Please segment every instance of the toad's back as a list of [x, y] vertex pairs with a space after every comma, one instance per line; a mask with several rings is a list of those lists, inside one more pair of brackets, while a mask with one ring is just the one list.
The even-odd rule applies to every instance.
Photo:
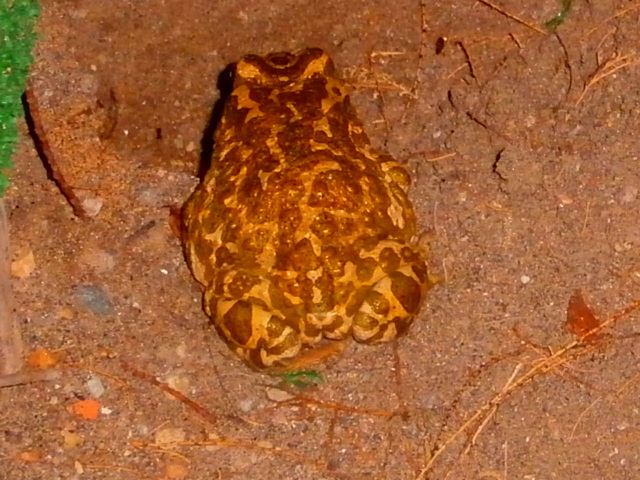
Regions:
[[186, 255], [196, 279], [205, 286], [205, 309], [232, 350], [257, 367], [282, 365], [322, 338], [341, 339], [352, 333], [357, 341], [384, 342], [405, 331], [418, 310], [429, 284], [425, 261], [419, 250], [410, 243], [415, 233], [415, 218], [406, 194], [409, 184], [408, 174], [392, 157], [374, 153], [341, 81], [336, 77], [331, 59], [319, 49], [308, 49], [296, 54], [278, 53], [262, 57], [249, 55], [237, 64], [233, 89], [216, 132], [215, 147], [211, 168], [184, 207]]

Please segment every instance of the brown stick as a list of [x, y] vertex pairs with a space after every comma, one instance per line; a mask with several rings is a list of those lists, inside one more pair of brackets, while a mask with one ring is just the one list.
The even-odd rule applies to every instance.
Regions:
[[17, 372], [21, 369], [23, 348], [21, 336], [13, 312], [13, 297], [11, 288], [10, 271], [9, 240], [9, 225], [6, 213], [3, 199], [0, 199], [0, 374], [5, 375], [13, 374]]
[[55, 369], [48, 369], [46, 370], [28, 370], [0, 376], [0, 388], [27, 384], [36, 382], [47, 381], [51, 381], [60, 378], [60, 371]]

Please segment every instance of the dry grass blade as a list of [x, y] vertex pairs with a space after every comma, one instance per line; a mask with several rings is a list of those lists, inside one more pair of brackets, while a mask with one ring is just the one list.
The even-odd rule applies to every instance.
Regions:
[[443, 154], [438, 156], [432, 157], [425, 159], [426, 162], [431, 163], [436, 162], [450, 158], [455, 156], [458, 154], [455, 152], [450, 152], [452, 153]]
[[393, 416], [395, 412], [384, 410], [369, 409], [350, 406], [334, 402], [319, 400], [310, 397], [299, 395], [294, 398], [279, 403], [278, 406], [287, 405], [313, 405], [322, 408], [349, 413], [375, 417], [380, 417], [387, 418]]
[[580, 423], [584, 417], [600, 400], [601, 399], [597, 399], [591, 403], [587, 408], [582, 411], [575, 423], [569, 436], [569, 440], [573, 440], [575, 433], [576, 430]]
[[[529, 369], [529, 370], [514, 381], [507, 382], [504, 388], [491, 399], [480, 407], [464, 421], [462, 425], [454, 432], [439, 446], [434, 450], [426, 464], [419, 473], [415, 480], [424, 480], [436, 461], [448, 447], [473, 425], [479, 425], [478, 429], [482, 428], [493, 413], [509, 396], [540, 375], [553, 371], [562, 365], [587, 353], [593, 351], [592, 348], [576, 349], [586, 345], [585, 340], [598, 334], [604, 329], [630, 314], [634, 311], [640, 309], [640, 300], [636, 300], [579, 339], [572, 341]], [[478, 436], [474, 434], [474, 440]]]
[[589, 89], [596, 84], [605, 78], [613, 74], [620, 69], [631, 66], [638, 63], [636, 55], [634, 53], [625, 55], [617, 54], [600, 65], [587, 81], [580, 96], [576, 102], [576, 106], [581, 102]]
[[471, 56], [468, 50], [462, 41], [456, 42], [456, 44], [462, 52], [464, 56], [469, 69], [469, 73], [471, 77], [475, 80], [476, 84], [482, 83], [479, 80], [472, 62]]
[[162, 450], [183, 447], [210, 447], [233, 448], [239, 448], [256, 449], [279, 455], [288, 457], [309, 464], [309, 459], [292, 451], [257, 442], [258, 443], [226, 439], [213, 439], [215, 440], [197, 441], [161, 442], [148, 442], [137, 440], [131, 441], [131, 445], [136, 448], [150, 448]]
[[113, 471], [124, 472], [131, 476], [139, 478], [146, 478], [153, 479], [157, 477], [138, 470], [132, 468], [119, 465], [112, 465], [92, 464], [82, 466], [86, 469], [95, 470]]
[[506, 11], [500, 7], [487, 0], [476, 0], [479, 2], [487, 6], [505, 16], [510, 19], [515, 21], [521, 24], [538, 33], [545, 35], [548, 34], [544, 30], [537, 26], [526, 21], [521, 19], [513, 14]]
[[422, 0], [419, 4], [420, 32], [420, 41], [414, 82], [412, 86], [409, 90], [410, 94], [407, 97], [400, 123], [404, 124], [408, 111], [411, 100], [416, 100], [419, 96], [422, 78], [421, 73], [423, 70], [423, 62], [426, 55], [427, 43], [425, 39], [428, 27], [426, 8], [426, 2]]
[[379, 91], [398, 91], [400, 95], [415, 99], [416, 95], [410, 88], [395, 81], [389, 74], [376, 72], [362, 68], [345, 69], [345, 80], [351, 84], [355, 89], [373, 89]]
[[639, 2], [632, 5], [621, 10], [615, 14], [607, 18], [589, 30], [584, 34], [583, 38], [589, 36], [603, 25], [615, 19], [623, 16], [639, 8], [640, 8], [640, 2]]

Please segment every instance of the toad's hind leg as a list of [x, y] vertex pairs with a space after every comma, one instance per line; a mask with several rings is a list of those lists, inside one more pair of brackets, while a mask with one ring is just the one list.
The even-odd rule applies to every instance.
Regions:
[[369, 343], [380, 343], [388, 341], [406, 332], [418, 312], [428, 289], [433, 286], [432, 278], [429, 276], [427, 266], [420, 251], [412, 247], [387, 240], [384, 245], [374, 251], [378, 263], [377, 274], [372, 278], [373, 282], [367, 286], [361, 287], [352, 299], [352, 306], [359, 306], [353, 317], [353, 336], [358, 342]]
[[296, 328], [278, 314], [273, 312], [264, 302], [256, 298], [230, 298], [217, 296], [211, 287], [205, 293], [205, 309], [216, 327], [231, 349], [245, 361], [259, 368], [267, 368], [282, 365], [299, 354], [302, 344], [300, 336]]

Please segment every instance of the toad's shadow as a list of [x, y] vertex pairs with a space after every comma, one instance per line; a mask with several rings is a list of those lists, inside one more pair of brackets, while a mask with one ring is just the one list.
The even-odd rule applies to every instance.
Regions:
[[214, 148], [214, 133], [222, 117], [225, 105], [231, 94], [233, 87], [233, 82], [236, 66], [234, 62], [225, 68], [220, 74], [217, 81], [217, 87], [220, 92], [220, 97], [215, 103], [210, 114], [209, 118], [201, 139], [201, 153], [198, 168], [198, 178], [202, 180], [210, 167]]

